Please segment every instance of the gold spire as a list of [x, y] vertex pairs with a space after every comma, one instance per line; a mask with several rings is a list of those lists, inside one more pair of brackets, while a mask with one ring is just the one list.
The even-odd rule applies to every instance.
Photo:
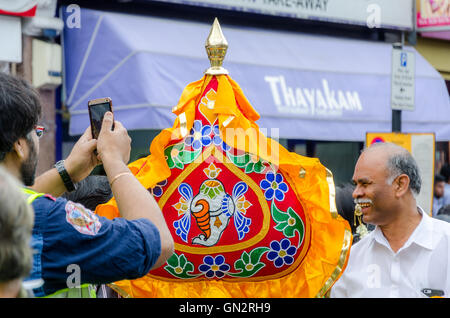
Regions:
[[211, 29], [208, 37], [206, 41], [205, 46], [211, 66], [211, 67], [206, 70], [204, 74], [215, 75], [228, 74], [228, 72], [225, 68], [221, 67], [227, 51], [228, 44], [223, 34], [219, 23], [217, 18], [215, 18]]

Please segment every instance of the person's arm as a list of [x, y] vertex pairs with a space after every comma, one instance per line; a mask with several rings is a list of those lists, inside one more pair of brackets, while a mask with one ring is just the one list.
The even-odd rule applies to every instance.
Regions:
[[[73, 183], [79, 182], [88, 176], [99, 162], [93, 151], [97, 148], [97, 140], [92, 138], [89, 126], [74, 146], [70, 154], [65, 160], [64, 165]], [[34, 185], [30, 188], [37, 192], [49, 194], [55, 197], [59, 197], [62, 194], [67, 191], [67, 190], [56, 168], [52, 168], [36, 178]]]
[[98, 140], [97, 145], [98, 156], [102, 162], [110, 183], [112, 182], [111, 188], [117, 203], [119, 211], [122, 217], [129, 220], [134, 220], [143, 218], [149, 220], [156, 226], [160, 233], [161, 249], [161, 254], [152, 268], [157, 268], [164, 264], [167, 259], [172, 256], [174, 249], [173, 239], [160, 209], [153, 197], [139, 182], [130, 171], [126, 165], [129, 159], [131, 139], [128, 135], [126, 130], [119, 121], [114, 121], [115, 125], [114, 130], [111, 130], [113, 123], [113, 114], [109, 112], [105, 114]]
[[160, 233], [156, 226], [148, 219], [127, 220], [121, 217], [111, 220], [97, 215], [80, 204], [68, 201], [64, 198], [55, 199], [47, 196], [42, 196], [33, 201], [37, 224], [36, 230], [40, 233], [33, 245], [40, 261], [31, 274], [33, 278], [42, 278], [45, 282], [42, 289], [34, 290], [35, 294], [39, 297], [51, 294], [58, 290], [66, 288], [77, 280], [81, 284], [103, 284], [126, 279], [137, 279], [147, 274], [160, 256]]

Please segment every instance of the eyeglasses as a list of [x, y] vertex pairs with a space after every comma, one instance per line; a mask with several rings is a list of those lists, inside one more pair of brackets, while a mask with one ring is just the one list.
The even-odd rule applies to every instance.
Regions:
[[37, 124], [34, 128], [36, 132], [37, 137], [40, 138], [43, 136], [45, 129], [43, 126], [38, 125]]

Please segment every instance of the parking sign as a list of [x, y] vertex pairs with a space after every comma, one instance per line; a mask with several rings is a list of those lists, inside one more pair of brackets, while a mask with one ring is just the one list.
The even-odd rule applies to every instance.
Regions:
[[414, 52], [410, 52], [403, 50], [394, 48], [392, 54], [392, 65], [391, 88], [391, 108], [395, 110], [402, 110], [415, 111], [415, 56]]

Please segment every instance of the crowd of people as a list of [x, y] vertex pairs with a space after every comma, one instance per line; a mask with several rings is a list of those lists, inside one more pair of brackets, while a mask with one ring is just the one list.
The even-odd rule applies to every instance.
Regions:
[[[115, 297], [105, 284], [125, 279], [135, 279], [164, 264], [174, 251], [174, 242], [161, 211], [153, 197], [133, 175], [127, 166], [130, 157], [131, 141], [125, 128], [110, 112], [106, 113], [98, 139], [92, 139], [89, 127], [82, 135], [66, 159], [57, 163], [54, 167], [36, 178], [36, 169], [39, 152], [39, 138], [45, 131], [38, 125], [41, 114], [41, 105], [34, 89], [23, 80], [0, 72], [0, 297], [95, 297], [101, 288], [103, 297]], [[355, 236], [348, 263], [342, 275], [331, 290], [330, 297], [448, 297], [450, 290], [450, 224], [436, 217], [449, 214], [450, 199], [450, 175], [448, 166], [443, 168], [435, 183], [435, 198], [432, 215], [417, 205], [416, 198], [421, 188], [421, 177], [415, 160], [407, 150], [394, 144], [383, 143], [373, 145], [363, 151], [356, 164], [351, 184], [338, 186], [336, 201], [338, 210], [349, 223]], [[97, 205], [110, 200], [114, 195], [121, 217], [111, 220], [98, 216], [93, 211]], [[367, 232], [361, 232], [355, 218], [355, 204], [362, 213], [362, 222], [368, 226]], [[103, 164], [107, 176], [88, 176], [99, 163]]]
[[[38, 95], [28, 83], [21, 79], [0, 72], [0, 165], [11, 178], [1, 178], [0, 233], [0, 295], [13, 296], [24, 295], [19, 293], [22, 279], [32, 287], [31, 291], [35, 297], [95, 297], [95, 286], [125, 279], [132, 279], [144, 276], [153, 268], [160, 267], [173, 254], [174, 246], [173, 240], [159, 207], [151, 194], [140, 184], [127, 167], [131, 148], [131, 140], [126, 130], [119, 121], [114, 121], [112, 112], [106, 113], [98, 140], [92, 139], [89, 128], [82, 135], [67, 158], [48, 171], [35, 178], [39, 149], [39, 138], [44, 131], [38, 124], [41, 113], [41, 106]], [[60, 196], [65, 192], [75, 189], [77, 184], [87, 177], [98, 163], [103, 163], [111, 191], [117, 202], [122, 217], [110, 220], [99, 216], [83, 205]], [[99, 203], [106, 197], [101, 193], [97, 198], [89, 192], [97, 190], [81, 185], [88, 193], [81, 193], [78, 199], [93, 208], [92, 198]], [[32, 206], [34, 221], [20, 221], [30, 215]], [[26, 249], [22, 246], [29, 243], [31, 234], [31, 245]], [[67, 279], [72, 270], [74, 275], [72, 280]], [[34, 224], [31, 231], [30, 223]]]

